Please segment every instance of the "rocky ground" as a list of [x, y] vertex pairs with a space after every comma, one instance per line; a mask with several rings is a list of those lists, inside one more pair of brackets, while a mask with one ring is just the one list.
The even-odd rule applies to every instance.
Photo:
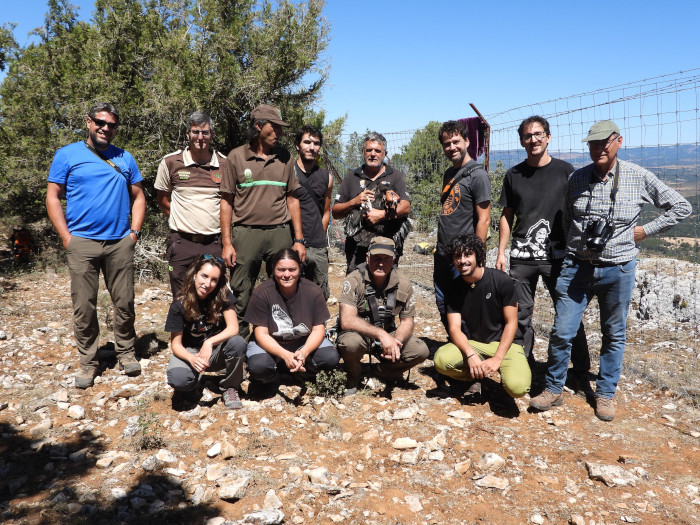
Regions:
[[[167, 284], [152, 282], [137, 286], [137, 330], [143, 375], [132, 379], [118, 373], [109, 342], [110, 300], [103, 290], [99, 302], [105, 369], [93, 388], [85, 391], [72, 387], [79, 360], [72, 335], [69, 283], [66, 273], [46, 271], [0, 277], [0, 521], [7, 524], [180, 523], [244, 523], [451, 524], [700, 524], [700, 413], [698, 409], [697, 326], [656, 320], [655, 328], [630, 315], [630, 344], [617, 397], [617, 416], [611, 424], [598, 421], [585, 397], [567, 391], [564, 405], [544, 414], [527, 411], [528, 398], [508, 403], [492, 381], [481, 398], [469, 397], [440, 383], [428, 361], [387, 397], [379, 380], [357, 395], [336, 400], [299, 394], [299, 387], [284, 385], [276, 396], [260, 401], [244, 398], [243, 410], [227, 411], [217, 394], [206, 390], [199, 406], [187, 412], [173, 411], [165, 374], [169, 351], [163, 325], [170, 299]], [[428, 288], [417, 287], [418, 303], [417, 332], [434, 350], [444, 339]], [[544, 362], [551, 310], [545, 295], [539, 299], [537, 357]], [[587, 315], [591, 348], [596, 350], [600, 342], [594, 307]], [[342, 266], [332, 268], [332, 287], [336, 298], [342, 283]], [[644, 274], [639, 281], [644, 298], [661, 290], [648, 282], [644, 289]], [[535, 370], [536, 385], [542, 383], [542, 366]], [[420, 260], [407, 265], [420, 272]]]

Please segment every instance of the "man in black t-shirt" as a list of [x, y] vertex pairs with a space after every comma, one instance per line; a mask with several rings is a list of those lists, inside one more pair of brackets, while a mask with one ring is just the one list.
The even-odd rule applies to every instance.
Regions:
[[446, 250], [460, 276], [451, 282], [445, 295], [449, 336], [451, 342], [439, 348], [434, 357], [434, 364], [439, 373], [461, 381], [480, 380], [500, 371], [503, 388], [512, 397], [521, 397], [529, 391], [531, 380], [531, 372], [521, 344], [522, 340], [518, 331], [517, 312], [518, 304], [514, 286], [510, 277], [494, 269], [485, 268], [486, 248], [480, 238], [473, 234], [454, 237], [447, 246]]
[[[531, 362], [534, 339], [532, 320], [534, 300], [538, 279], [540, 275], [555, 303], [556, 283], [565, 254], [565, 233], [563, 229], [564, 199], [566, 182], [574, 169], [571, 164], [550, 156], [547, 150], [552, 135], [547, 120], [539, 116], [533, 116], [523, 120], [518, 129], [520, 142], [527, 154], [526, 160], [508, 170], [505, 176], [499, 203], [504, 208], [500, 219], [499, 246], [496, 268], [506, 272], [506, 250], [511, 232], [513, 237], [510, 254], [510, 274], [516, 281], [519, 302], [518, 323], [523, 336], [525, 352]], [[572, 386], [588, 392], [587, 374], [590, 367], [590, 361], [584, 328], [581, 323], [572, 347]]]
[[345, 230], [346, 234], [345, 249], [347, 261], [346, 275], [351, 273], [357, 265], [365, 262], [368, 248], [372, 238], [376, 236], [390, 237], [394, 242], [396, 247], [395, 265], [403, 252], [403, 243], [411, 227], [407, 217], [410, 212], [410, 202], [404, 174], [385, 163], [387, 148], [385, 136], [375, 132], [370, 132], [364, 137], [363, 144], [364, 165], [354, 171], [348, 171], [341, 185], [332, 209], [333, 219], [346, 218]]
[[489, 174], [470, 157], [467, 151], [469, 144], [466, 127], [460, 121], [447, 121], [439, 128], [438, 137], [446, 157], [452, 162], [452, 166], [445, 171], [440, 199], [442, 205], [438, 225], [438, 237], [434, 261], [433, 277], [437, 307], [443, 324], [447, 331], [447, 325], [444, 301], [444, 292], [450, 281], [458, 275], [446, 253], [446, 246], [453, 237], [460, 234], [475, 234], [485, 243], [490, 221], [491, 188]]
[[328, 273], [329, 264], [327, 242], [327, 233], [330, 217], [330, 206], [333, 184], [333, 180], [328, 170], [319, 167], [317, 161], [323, 142], [322, 132], [314, 126], [306, 125], [297, 131], [295, 139], [295, 147], [298, 153], [298, 157], [295, 166], [295, 172], [301, 186], [297, 191], [301, 209], [302, 228], [306, 246], [306, 258], [302, 271], [302, 276], [317, 284], [323, 292], [325, 299], [329, 298]]

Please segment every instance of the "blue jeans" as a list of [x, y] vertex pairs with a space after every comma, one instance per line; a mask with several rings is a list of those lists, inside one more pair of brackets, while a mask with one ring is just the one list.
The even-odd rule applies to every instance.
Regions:
[[572, 348], [572, 341], [576, 335], [584, 312], [593, 296], [597, 297], [600, 310], [602, 341], [600, 353], [600, 368], [596, 384], [596, 397], [610, 398], [614, 396], [621, 372], [626, 336], [626, 321], [635, 284], [636, 259], [614, 266], [598, 267], [570, 256], [565, 259], [556, 287], [557, 295], [555, 321], [550, 335], [549, 352], [546, 379], [546, 390], [557, 394], [562, 392], [565, 381]]

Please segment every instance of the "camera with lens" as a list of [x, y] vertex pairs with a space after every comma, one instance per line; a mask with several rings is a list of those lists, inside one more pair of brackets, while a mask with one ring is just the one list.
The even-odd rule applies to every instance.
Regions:
[[586, 240], [586, 245], [589, 250], [599, 252], [603, 250], [606, 244], [612, 236], [614, 231], [614, 225], [610, 219], [606, 218], [598, 218], [589, 222], [585, 228]]

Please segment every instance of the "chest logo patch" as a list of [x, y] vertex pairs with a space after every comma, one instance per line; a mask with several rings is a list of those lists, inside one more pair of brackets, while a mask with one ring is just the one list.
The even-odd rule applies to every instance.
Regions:
[[491, 292], [487, 293], [485, 297], [487, 300], [491, 298]]
[[190, 172], [188, 171], [178, 171], [178, 176], [179, 180], [189, 180], [190, 176]]
[[252, 179], [252, 171], [248, 168], [247, 167], [244, 171], [244, 176], [246, 181], [251, 181]]
[[213, 172], [211, 175], [211, 178], [213, 182], [217, 183], [221, 183], [222, 179], [221, 173], [217, 172]]

